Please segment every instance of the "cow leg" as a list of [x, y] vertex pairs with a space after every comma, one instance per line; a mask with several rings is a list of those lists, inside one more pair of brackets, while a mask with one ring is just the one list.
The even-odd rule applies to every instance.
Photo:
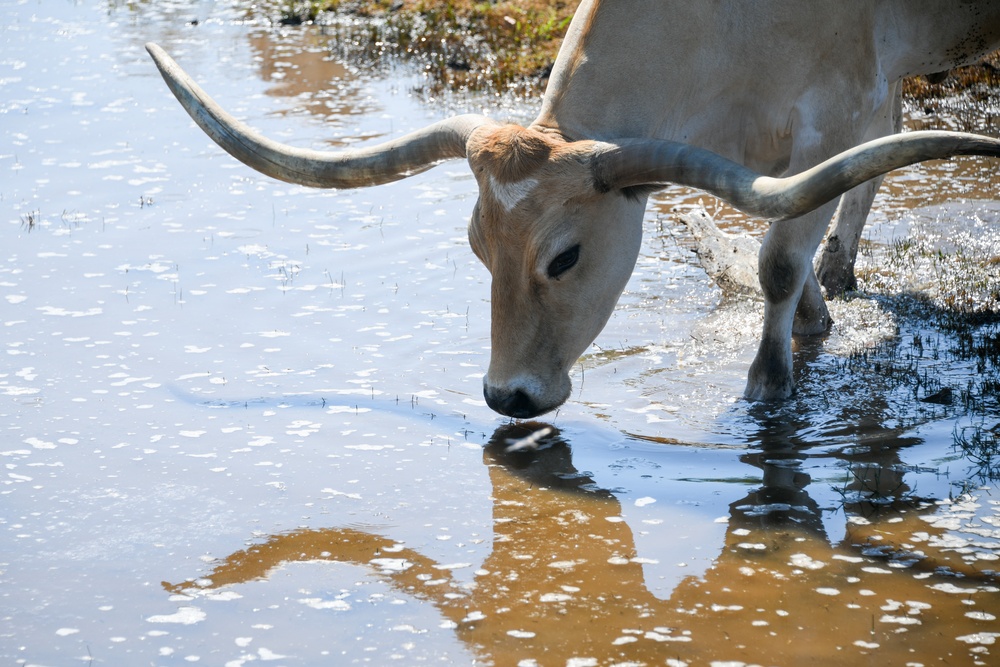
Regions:
[[832, 322], [826, 302], [815, 272], [810, 270], [807, 274], [795, 313], [793, 324], [793, 333], [797, 335], [816, 335], [825, 333], [830, 329]]
[[[800, 218], [774, 223], [763, 241], [759, 256], [759, 278], [765, 301], [763, 333], [756, 357], [750, 367], [745, 395], [749, 400], [774, 400], [786, 398], [793, 393], [791, 337], [797, 309], [805, 290], [811, 304], [819, 292], [812, 266], [812, 258], [821, 240], [836, 206], [835, 200]], [[806, 288], [809, 281], [814, 284]]]
[[819, 281], [830, 298], [858, 289], [854, 269], [860, 240], [867, 217], [876, 193], [883, 179], [879, 177], [859, 186], [844, 194], [834, 217], [831, 229], [818, 259], [816, 270]]
[[[834, 297], [856, 289], [855, 262], [864, 225], [877, 191], [883, 179], [879, 177], [854, 188], [842, 196], [841, 203], [834, 216], [832, 227], [816, 266], [816, 273], [828, 297]], [[864, 137], [864, 142], [900, 132], [902, 123], [901, 83], [897, 82], [890, 87], [886, 100], [878, 110], [872, 123]]]

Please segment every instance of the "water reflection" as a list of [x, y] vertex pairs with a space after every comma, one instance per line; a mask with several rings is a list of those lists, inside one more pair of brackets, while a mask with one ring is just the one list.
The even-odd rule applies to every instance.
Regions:
[[[483, 452], [492, 487], [493, 547], [470, 585], [455, 579], [448, 564], [435, 562], [415, 549], [360, 528], [303, 529], [277, 535], [222, 560], [205, 578], [164, 586], [187, 597], [268, 577], [273, 570], [291, 562], [331, 560], [369, 567], [398, 592], [433, 604], [462, 643], [481, 660], [499, 665], [570, 664], [704, 664], [710, 660], [790, 664], [843, 664], [874, 654], [886, 665], [941, 660], [977, 661], [990, 655], [1000, 606], [996, 572], [958, 546], [949, 531], [966, 506], [941, 520], [939, 506], [908, 493], [894, 448], [873, 447], [860, 454], [843, 453], [843, 460], [856, 469], [856, 480], [846, 491], [865, 490], [865, 499], [844, 503], [849, 525], [844, 540], [832, 545], [825, 534], [818, 506], [808, 495], [809, 477], [799, 467], [808, 454], [788, 443], [787, 435], [773, 423], [762, 425], [758, 449], [741, 457], [742, 462], [761, 471], [761, 485], [731, 504], [723, 549], [705, 575], [685, 578], [664, 600], [649, 593], [643, 566], [654, 561], [638, 557], [632, 530], [623, 517], [621, 501], [574, 467], [570, 443], [554, 428], [536, 450], [508, 451], [508, 443], [544, 427], [534, 422], [499, 427]], [[870, 502], [871, 490], [892, 502]], [[663, 534], [663, 544], [685, 536]]]
[[[749, 493], [745, 500], [731, 504], [731, 522], [754, 523], [756, 517], [767, 514], [767, 525], [774, 526], [791, 524], [814, 533], [824, 541], [830, 541], [823, 515], [824, 510], [812, 498], [807, 490], [812, 480], [805, 468], [807, 461], [818, 458], [831, 459], [822, 465], [821, 473], [840, 468], [844, 473], [843, 481], [838, 490], [841, 502], [835, 513], [847, 517], [849, 527], [856, 516], [868, 521], [895, 521], [897, 517], [930, 507], [936, 499], [920, 497], [905, 479], [906, 466], [900, 453], [923, 442], [911, 430], [890, 427], [891, 413], [886, 402], [875, 399], [845, 409], [844, 420], [837, 420], [836, 439], [852, 443], [846, 446], [821, 448], [829, 434], [814, 431], [815, 415], [805, 411], [797, 414], [788, 409], [770, 410], [761, 406], [753, 406], [749, 412], [756, 417], [759, 429], [750, 435], [751, 452], [741, 456], [739, 461], [760, 470], [761, 486]], [[852, 547], [849, 528], [842, 545]]]
[[[350, 117], [374, 113], [379, 108], [373, 98], [364, 94], [364, 81], [342, 62], [331, 57], [329, 38], [318, 29], [295, 31], [293, 39], [282, 39], [280, 35], [258, 32], [248, 35], [248, 42], [261, 79], [272, 85], [265, 91], [268, 96], [294, 99], [296, 104], [283, 107], [276, 113], [283, 115], [305, 112], [341, 127]], [[330, 146], [344, 145], [345, 141], [332, 140], [327, 142]], [[372, 138], [366, 136], [357, 139]]]

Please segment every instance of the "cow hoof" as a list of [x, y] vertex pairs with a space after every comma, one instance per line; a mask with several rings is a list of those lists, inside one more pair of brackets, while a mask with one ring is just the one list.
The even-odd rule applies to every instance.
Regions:
[[790, 376], [788, 378], [777, 381], [772, 380], [765, 382], [755, 382], [750, 379], [744, 392], [744, 398], [749, 401], [760, 402], [765, 402], [782, 401], [791, 397], [794, 393], [794, 384]]
[[793, 334], [800, 336], [809, 336], [825, 334], [831, 329], [833, 321], [824, 305], [822, 312], [818, 312], [812, 311], [805, 315], [801, 313], [801, 307], [796, 313], [793, 325]]
[[821, 289], [815, 280], [808, 280], [796, 308], [793, 323], [793, 335], [818, 335], [828, 332], [832, 324], [832, 319]]
[[751, 366], [745, 391], [743, 396], [750, 401], [780, 401], [791, 397], [795, 391], [794, 381], [790, 371], [772, 369], [770, 373], [760, 371], [760, 365], [756, 360]]

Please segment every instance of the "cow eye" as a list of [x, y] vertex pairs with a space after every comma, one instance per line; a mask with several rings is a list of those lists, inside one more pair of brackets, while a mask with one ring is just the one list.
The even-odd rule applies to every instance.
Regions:
[[547, 273], [550, 278], [556, 279], [575, 265], [579, 259], [580, 245], [578, 243], [555, 257], [550, 263], [547, 269]]

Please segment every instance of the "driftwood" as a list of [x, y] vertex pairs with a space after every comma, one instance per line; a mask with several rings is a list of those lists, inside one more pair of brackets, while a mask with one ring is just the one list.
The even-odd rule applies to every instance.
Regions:
[[703, 210], [697, 210], [679, 215], [679, 220], [689, 228], [696, 243], [695, 253], [701, 265], [709, 276], [725, 293], [763, 298], [758, 276], [758, 255], [761, 243], [749, 236], [731, 234], [719, 229], [712, 218]]

